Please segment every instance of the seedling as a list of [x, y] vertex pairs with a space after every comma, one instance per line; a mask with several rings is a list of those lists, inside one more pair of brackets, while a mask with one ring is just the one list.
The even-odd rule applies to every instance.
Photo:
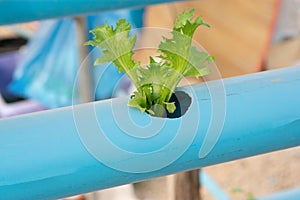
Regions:
[[201, 16], [192, 21], [194, 9], [189, 11], [180, 13], [174, 23], [174, 27], [171, 33], [173, 37], [169, 38], [163, 37], [158, 49], [159, 53], [159, 62], [150, 56], [150, 63], [145, 67], [141, 66], [141, 62], [133, 60], [134, 50], [136, 39], [136, 34], [130, 34], [131, 26], [125, 19], [118, 20], [115, 28], [105, 23], [103, 26], [99, 26], [90, 31], [94, 36], [93, 40], [87, 41], [85, 45], [98, 46], [103, 54], [95, 61], [94, 66], [108, 62], [113, 62], [120, 72], [125, 72], [137, 89], [132, 96], [128, 103], [129, 106], [137, 108], [143, 112], [146, 112], [154, 116], [164, 116], [166, 112], [173, 113], [176, 109], [175, 102], [169, 102], [175, 90], [181, 79], [188, 76], [192, 76], [198, 78], [211, 72], [207, 65], [214, 61], [214, 57], [208, 55], [208, 53], [199, 51], [196, 47], [192, 45], [192, 38], [196, 29], [200, 26], [210, 27], [207, 23], [204, 23]]
[[231, 191], [232, 194], [242, 194], [246, 196], [246, 200], [254, 200], [256, 199], [254, 195], [252, 193], [248, 192], [245, 191], [240, 188], [233, 188]]

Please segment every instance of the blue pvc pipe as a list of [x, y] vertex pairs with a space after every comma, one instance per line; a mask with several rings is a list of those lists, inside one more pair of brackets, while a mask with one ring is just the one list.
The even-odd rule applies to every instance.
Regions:
[[260, 200], [298, 200], [300, 196], [300, 187], [296, 188], [295, 188], [287, 190], [277, 192], [264, 197], [258, 198], [255, 199]]
[[[84, 104], [15, 117], [0, 120], [0, 199], [53, 199], [77, 194], [166, 175], [251, 156], [300, 145], [300, 67], [293, 67], [285, 69], [265, 72], [228, 79], [224, 80], [226, 102], [222, 100], [222, 92], [216, 81], [196, 85], [179, 89], [188, 93], [192, 98], [192, 104], [184, 116], [176, 119], [165, 119], [151, 117], [127, 106], [127, 98], [120, 98]], [[222, 125], [219, 139], [217, 126]], [[226, 108], [226, 115], [223, 115], [223, 104]], [[224, 121], [217, 116], [225, 116]], [[211, 122], [217, 118], [217, 123]], [[206, 136], [209, 129], [210, 133]]]
[[215, 198], [213, 199], [222, 200], [230, 200], [230, 198], [226, 192], [208, 175], [205, 171], [201, 170], [199, 173], [199, 181], [202, 187], [205, 187], [210, 194]]
[[119, 9], [124, 8], [131, 8], [145, 6], [153, 4], [171, 2], [176, 0], [71, 0], [7, 0], [0, 0], [0, 25], [25, 22], [44, 19], [53, 18], [86, 14], [106, 11]]

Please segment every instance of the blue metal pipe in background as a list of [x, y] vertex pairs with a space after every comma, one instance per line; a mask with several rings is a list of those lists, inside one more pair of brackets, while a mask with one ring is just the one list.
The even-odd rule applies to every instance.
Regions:
[[0, 0], [0, 25], [18, 23], [51, 18], [55, 18], [69, 16], [89, 14], [106, 11], [119, 9], [124, 8], [130, 8], [141, 7], [153, 4], [171, 2], [176, 0], [71, 0], [73, 1], [67, 0], [21, 0]]
[[53, 199], [148, 179], [202, 167], [300, 145], [300, 67], [290, 67], [290, 68], [265, 72], [223, 80], [224, 88], [219, 88], [218, 80], [179, 89], [192, 96], [192, 102], [189, 109], [181, 118], [167, 119], [151, 117], [132, 108], [128, 108], [127, 103], [128, 98], [120, 98], [84, 104], [15, 117], [0, 120], [0, 199]]

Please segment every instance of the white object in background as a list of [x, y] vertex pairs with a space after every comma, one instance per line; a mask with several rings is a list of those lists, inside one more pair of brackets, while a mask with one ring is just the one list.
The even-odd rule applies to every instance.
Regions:
[[281, 1], [281, 5], [280, 7], [279, 14], [276, 26], [274, 32], [273, 41], [271, 42], [276, 43], [277, 43], [283, 40], [293, 38], [300, 35], [300, 0], [290, 0], [288, 1]]
[[94, 196], [93, 200], [138, 200], [134, 192], [134, 189], [132, 184], [129, 184], [125, 185], [112, 188], [102, 190], [95, 192], [93, 196]]

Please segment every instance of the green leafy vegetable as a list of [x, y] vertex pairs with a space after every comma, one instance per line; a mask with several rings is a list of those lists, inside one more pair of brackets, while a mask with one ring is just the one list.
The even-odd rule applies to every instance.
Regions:
[[198, 17], [192, 22], [194, 9], [187, 12], [182, 12], [174, 22], [174, 27], [171, 33], [173, 37], [169, 38], [164, 37], [158, 48], [160, 54], [158, 62], [154, 58], [150, 57], [150, 64], [143, 68], [140, 63], [133, 60], [133, 51], [136, 41], [136, 35], [130, 35], [131, 25], [124, 19], [120, 19], [116, 24], [115, 28], [106, 24], [97, 27], [90, 32], [94, 35], [93, 39], [85, 44], [99, 47], [103, 54], [93, 64], [98, 65], [107, 62], [113, 62], [120, 72], [125, 72], [135, 85], [137, 89], [127, 105], [137, 108], [142, 111], [157, 116], [165, 116], [166, 112], [173, 113], [176, 109], [175, 102], [170, 102], [171, 97], [181, 79], [187, 76], [193, 76], [198, 78], [211, 72], [207, 65], [215, 60], [205, 52], [200, 52], [196, 47], [192, 46], [192, 38], [196, 29], [200, 26], [204, 26], [209, 27], [209, 25], [203, 22], [202, 17]]

